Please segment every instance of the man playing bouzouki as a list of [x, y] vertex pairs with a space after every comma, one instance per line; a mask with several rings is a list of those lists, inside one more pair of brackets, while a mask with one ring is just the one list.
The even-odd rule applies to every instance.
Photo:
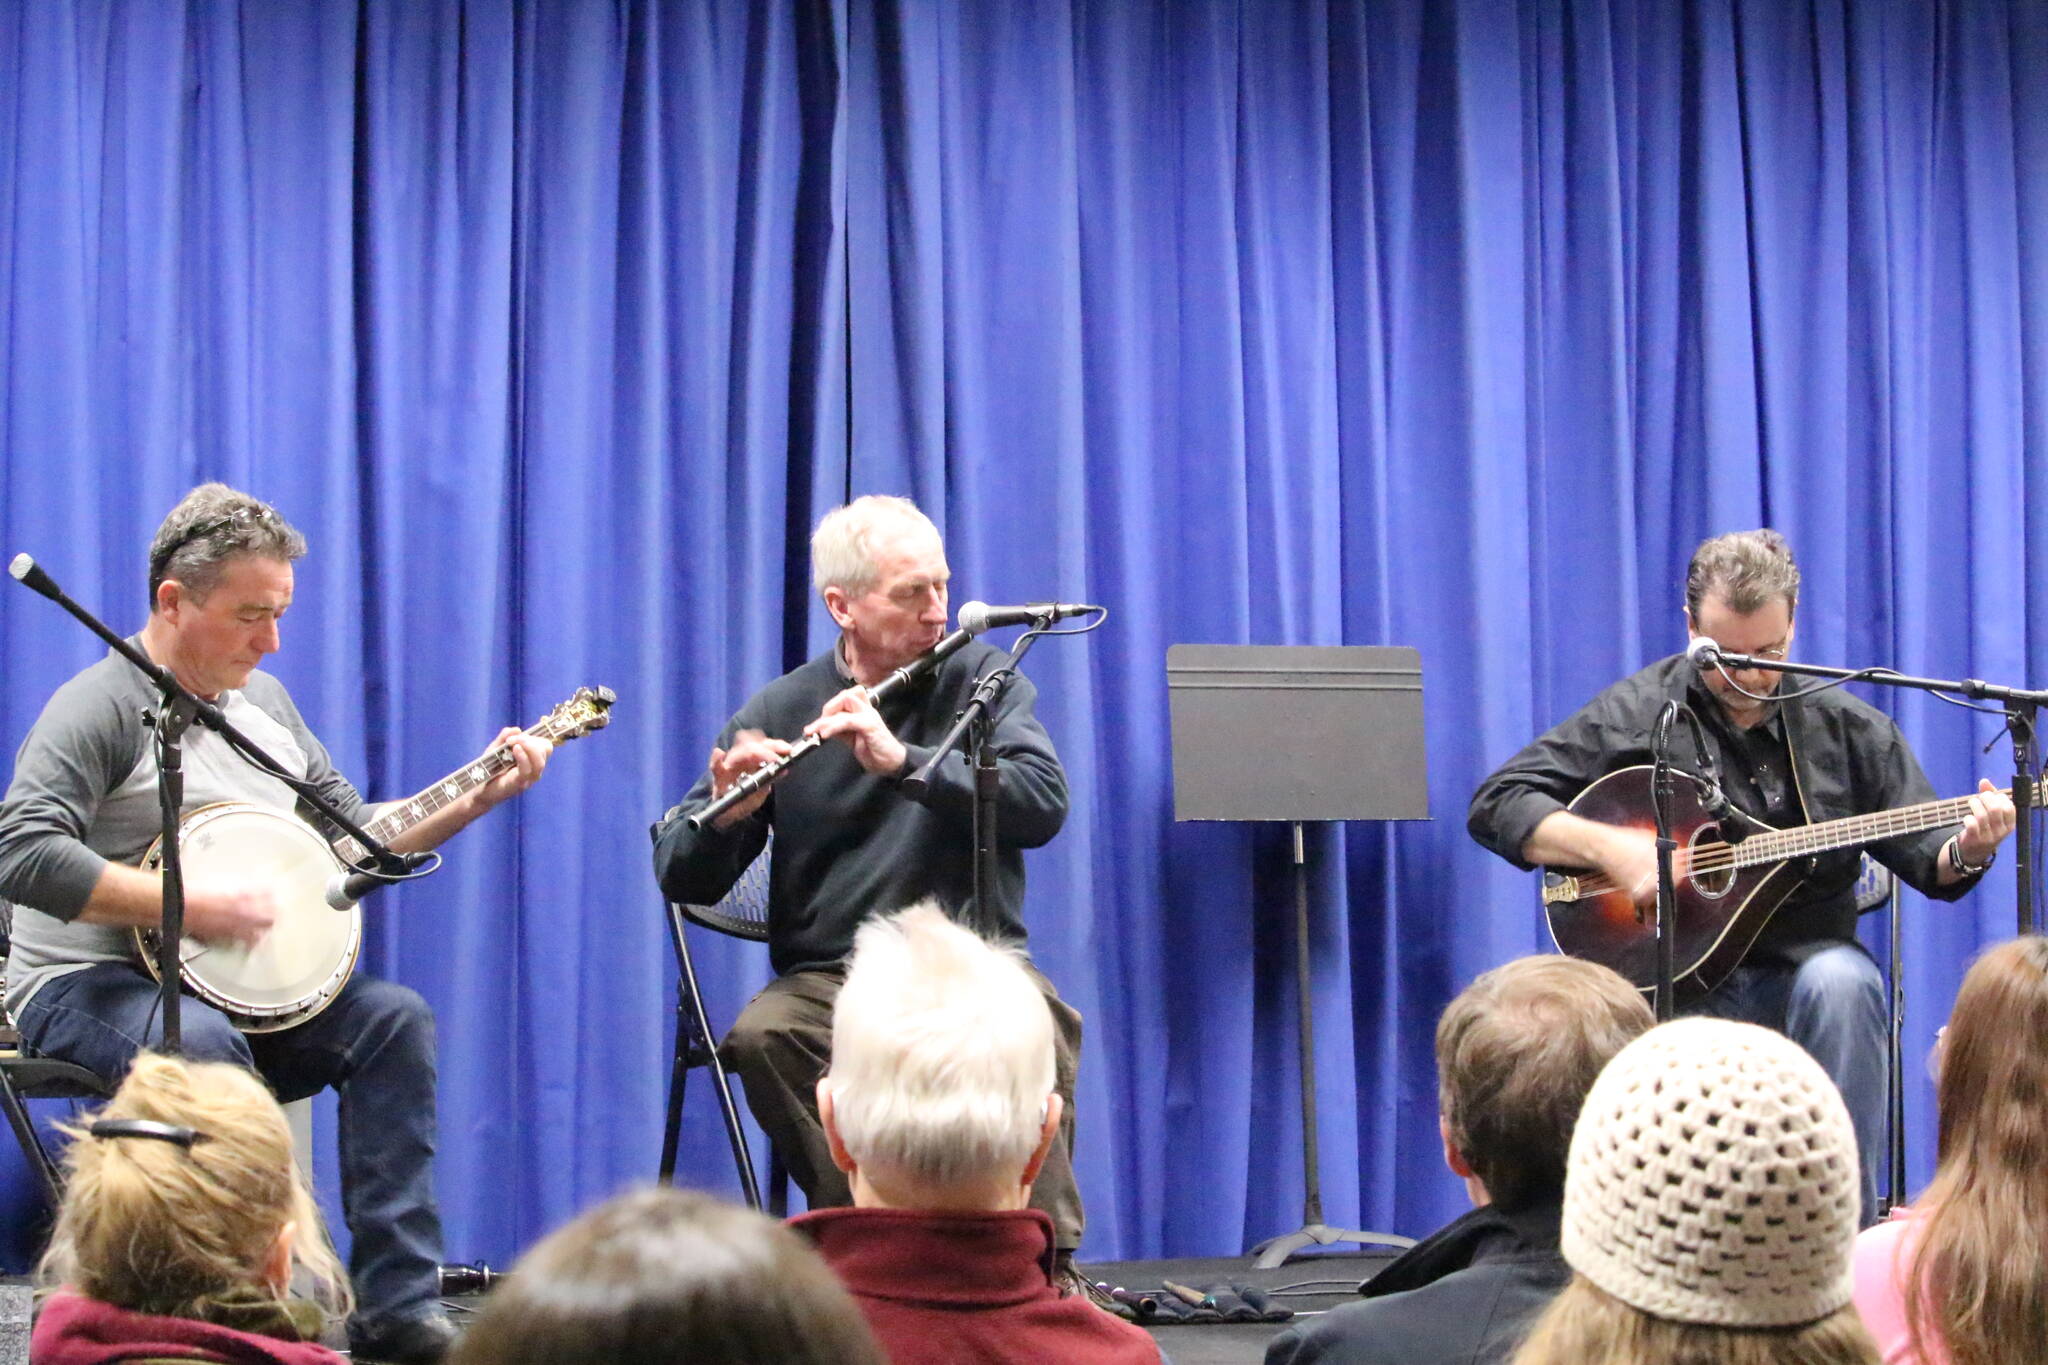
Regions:
[[[131, 930], [160, 922], [161, 879], [136, 866], [159, 833], [155, 747], [140, 718], [158, 699], [147, 678], [111, 652], [58, 689], [23, 743], [0, 817], [0, 895], [16, 904], [7, 985], [25, 1047], [118, 1080], [135, 1054], [161, 1037], [157, 986], [137, 959]], [[407, 1364], [440, 1360], [454, 1334], [439, 1306], [440, 1225], [432, 1188], [436, 1084], [432, 1019], [426, 1003], [411, 989], [355, 974], [314, 1017], [279, 1031], [243, 1034], [219, 1011], [189, 996], [180, 1006], [185, 1053], [252, 1067], [288, 1102], [332, 1085], [338, 1091], [344, 1211], [353, 1236], [351, 1275], [360, 1308], [349, 1329], [357, 1360]], [[256, 667], [279, 647], [279, 622], [294, 594], [292, 563], [306, 553], [304, 538], [268, 505], [218, 483], [189, 492], [158, 529], [150, 553], [151, 615], [134, 642], [190, 691], [209, 700], [270, 756], [312, 783], [350, 819], [364, 823], [366, 805], [305, 725], [282, 684]], [[211, 730], [195, 725], [184, 735], [185, 811], [233, 800], [291, 813], [297, 801], [290, 787], [253, 767]], [[551, 750], [546, 740], [508, 729], [492, 745], [508, 749], [514, 764], [418, 822], [392, 842], [403, 852], [431, 848], [540, 777]], [[279, 919], [279, 904], [264, 884], [189, 878], [184, 933], [205, 943], [254, 945]]]
[[[1761, 823], [1781, 830], [1929, 802], [1935, 794], [1912, 752], [1889, 717], [1837, 687], [1793, 700], [1759, 700], [1795, 690], [1777, 671], [1697, 668], [1682, 654], [1664, 659], [1611, 686], [1505, 763], [1479, 787], [1467, 824], [1475, 840], [1516, 865], [1576, 868], [1601, 873], [1646, 907], [1656, 896], [1654, 838], [1646, 824], [1606, 824], [1566, 809], [1587, 787], [1619, 769], [1652, 763], [1651, 731], [1666, 701], [1684, 702], [1699, 719], [1728, 798]], [[1875, 1218], [1886, 1105], [1886, 1005], [1882, 975], [1855, 937], [1859, 851], [1850, 846], [1796, 860], [1798, 881], [1727, 978], [1688, 1004], [1698, 1012], [1755, 1022], [1784, 1031], [1817, 1059], [1841, 1090], [1854, 1121], [1863, 1164], [1863, 1218]], [[1789, 547], [1776, 531], [1758, 530], [1715, 536], [1696, 550], [1687, 573], [1685, 617], [1690, 636], [1711, 638], [1726, 652], [1783, 660], [1791, 650], [1800, 576]], [[1961, 807], [1962, 823], [1891, 837], [1865, 846], [1873, 857], [1927, 896], [1952, 901], [1973, 887], [2016, 822], [2012, 802], [1987, 781]], [[1694, 749], [1682, 723], [1674, 732], [1673, 758], [1690, 768]]]

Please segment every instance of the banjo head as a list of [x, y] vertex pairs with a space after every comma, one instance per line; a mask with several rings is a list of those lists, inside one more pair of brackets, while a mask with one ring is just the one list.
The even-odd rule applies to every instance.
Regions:
[[[235, 881], [268, 886], [276, 896], [278, 917], [270, 932], [255, 946], [209, 944], [186, 936], [180, 945], [183, 974], [191, 993], [225, 1013], [245, 1032], [281, 1030], [312, 1017], [330, 1002], [351, 973], [361, 945], [360, 909], [334, 910], [325, 901], [326, 884], [341, 865], [318, 833], [294, 815], [240, 802], [205, 806], [187, 816], [180, 826], [179, 849], [187, 881]], [[155, 934], [146, 934], [145, 961], [153, 971]], [[143, 866], [154, 869], [160, 862], [159, 850], [152, 849]]]

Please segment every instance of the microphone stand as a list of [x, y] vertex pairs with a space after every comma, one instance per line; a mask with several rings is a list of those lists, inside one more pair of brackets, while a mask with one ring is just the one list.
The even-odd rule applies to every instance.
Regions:
[[1669, 753], [1671, 731], [1682, 704], [1674, 700], [1666, 702], [1657, 717], [1652, 736], [1653, 773], [1652, 782], [1657, 879], [1655, 979], [1655, 1017], [1660, 1024], [1675, 1018], [1674, 979], [1674, 948], [1676, 896], [1673, 860], [1676, 844], [1671, 832], [1670, 804], [1675, 793], [1675, 776]]
[[1863, 681], [1894, 687], [1958, 694], [1973, 700], [1998, 702], [2003, 708], [2012, 742], [2015, 772], [2010, 794], [2016, 811], [2015, 846], [2018, 933], [2034, 932], [2034, 857], [2030, 810], [2039, 804], [2032, 774], [2038, 709], [2048, 701], [2048, 691], [2005, 687], [1973, 679], [1945, 680], [1900, 674], [1890, 670], [1851, 670], [1774, 660], [1716, 650], [1712, 658], [1730, 671], [1759, 670], [1841, 680]]
[[158, 800], [162, 830], [160, 849], [162, 900], [156, 968], [161, 989], [162, 1050], [175, 1056], [182, 1048], [180, 1012], [185, 891], [178, 840], [183, 800], [183, 736], [194, 720], [212, 730], [263, 771], [287, 784], [322, 816], [357, 842], [389, 876], [408, 870], [406, 861], [350, 820], [311, 783], [285, 769], [225, 718], [217, 706], [185, 689], [175, 677], [65, 593], [29, 556], [21, 553], [10, 563], [11, 576], [59, 605], [145, 675], [157, 689], [160, 700], [154, 711], [144, 711], [144, 723], [154, 728], [158, 773]]
[[1019, 662], [1050, 624], [1050, 618], [1035, 624], [1020, 637], [1004, 663], [978, 680], [976, 689], [926, 763], [900, 784], [911, 799], [922, 799], [940, 763], [969, 736], [969, 759], [974, 771], [973, 836], [974, 842], [972, 909], [966, 919], [970, 926], [985, 937], [996, 927], [996, 917], [992, 906], [998, 874], [997, 824], [1001, 779], [993, 744], [994, 705], [1015, 675]]

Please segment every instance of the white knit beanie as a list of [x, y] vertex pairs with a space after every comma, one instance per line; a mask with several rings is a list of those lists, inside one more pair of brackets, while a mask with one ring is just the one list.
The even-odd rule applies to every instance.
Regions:
[[1650, 1315], [1679, 1322], [1734, 1327], [1779, 1327], [1815, 1322], [1851, 1300], [1851, 1248], [1858, 1224], [1860, 1177], [1854, 1130], [1837, 1088], [1808, 1053], [1780, 1034], [1749, 1024], [1694, 1017], [1659, 1026], [1628, 1045], [1608, 1063], [1587, 1096], [1570, 1146], [1561, 1241], [1566, 1262], [1602, 1290]]

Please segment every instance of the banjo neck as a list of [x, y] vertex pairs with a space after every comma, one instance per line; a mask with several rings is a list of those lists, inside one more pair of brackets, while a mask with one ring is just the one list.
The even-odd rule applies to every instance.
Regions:
[[[363, 829], [380, 844], [387, 844], [516, 765], [509, 743], [499, 745], [407, 799], [388, 806]], [[559, 745], [603, 726], [612, 697], [608, 689], [580, 689], [576, 696], [522, 733]], [[338, 857], [351, 866], [361, 865], [370, 855], [354, 837], [345, 835], [331, 845]]]

